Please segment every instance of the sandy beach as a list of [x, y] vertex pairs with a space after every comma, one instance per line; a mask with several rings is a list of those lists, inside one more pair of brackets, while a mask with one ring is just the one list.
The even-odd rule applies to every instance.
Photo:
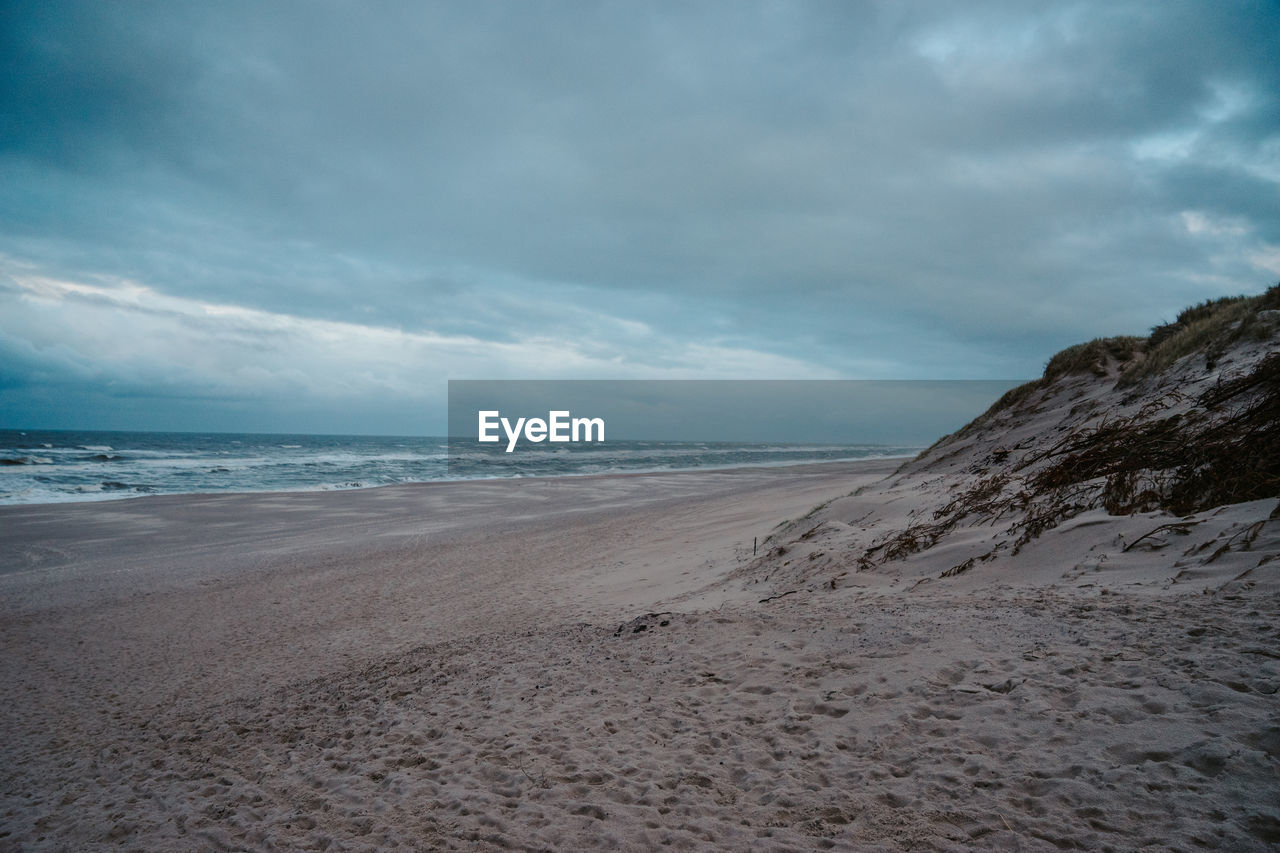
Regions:
[[[881, 477], [898, 462], [721, 472], [423, 485], [334, 493], [167, 497], [102, 503], [6, 507], [0, 510], [0, 567], [5, 800], [2, 845], [80, 848], [97, 843], [185, 849], [194, 843], [313, 845], [323, 836], [380, 847], [390, 841], [344, 830], [304, 832], [292, 817], [275, 830], [265, 813], [245, 835], [206, 815], [204, 769], [191, 768], [193, 789], [175, 781], [176, 742], [226, 722], [229, 707], [289, 696], [437, 648], [470, 648], [488, 660], [513, 635], [552, 637], [580, 622], [609, 626], [659, 607], [711, 608], [727, 597], [703, 588], [750, 557], [752, 535], [762, 539], [780, 518], [803, 513], [835, 489]], [[437, 837], [415, 822], [396, 831], [410, 847], [465, 840], [467, 830]], [[153, 739], [156, 752], [142, 760], [140, 739]], [[376, 772], [382, 759], [372, 758], [354, 773]], [[457, 708], [458, 722], [474, 722], [472, 710]], [[334, 710], [326, 700], [310, 707], [318, 713]], [[295, 708], [283, 713], [306, 727]], [[443, 812], [431, 824], [449, 825]]]
[[777, 521], [806, 511], [847, 482], [868, 482], [901, 463], [895, 462], [699, 473], [426, 484], [331, 493], [156, 497], [116, 502], [0, 508], [0, 557], [7, 666], [22, 665], [34, 690], [67, 691], [68, 695], [47, 700], [53, 708], [85, 703], [95, 715], [104, 696], [116, 693], [145, 713], [180, 702], [229, 697], [347, 669], [419, 646], [503, 628], [529, 630], [555, 621], [597, 619], [607, 623], [677, 597], [699, 606], [699, 589], [750, 556], [752, 535], [763, 539]]
[[[1116, 538], [1159, 523], [1154, 517], [1085, 517], [1048, 537], [1010, 568], [929, 582], [954, 555], [937, 549], [893, 571], [832, 572], [831, 554], [867, 512], [913, 512], [895, 460], [788, 468], [408, 486], [336, 493], [169, 497], [0, 509], [4, 849], [838, 849], [1265, 848], [1280, 839], [1276, 810], [1280, 615], [1275, 582], [1233, 581], [1244, 563], [1277, 550], [1277, 523], [1269, 520], [1248, 554], [1228, 554], [1187, 580], [1157, 551], [1121, 551]], [[1276, 501], [1256, 501], [1206, 521], [1194, 535], [1205, 542], [1268, 517]], [[1065, 549], [1092, 557], [1063, 563]]]

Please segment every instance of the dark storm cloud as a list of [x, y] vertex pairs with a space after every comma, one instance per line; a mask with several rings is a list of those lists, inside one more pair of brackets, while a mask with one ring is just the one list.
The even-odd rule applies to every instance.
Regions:
[[[686, 370], [769, 369], [856, 376], [1030, 376], [1055, 348], [1095, 334], [1137, 332], [1192, 300], [1261, 288], [1280, 275], [1280, 94], [1274, 43], [1280, 8], [1271, 3], [1142, 3], [577, 3], [10, 3], [0, 18], [0, 251], [18, 273], [115, 286], [124, 279], [179, 301], [168, 310], [199, 313], [208, 304], [421, 335], [494, 341], [529, 351], [561, 343], [561, 370]], [[465, 359], [423, 357], [422, 371], [467, 370]], [[124, 332], [148, 298], [104, 316]], [[29, 287], [3, 307], [34, 305]], [[314, 369], [282, 349], [288, 369]]]

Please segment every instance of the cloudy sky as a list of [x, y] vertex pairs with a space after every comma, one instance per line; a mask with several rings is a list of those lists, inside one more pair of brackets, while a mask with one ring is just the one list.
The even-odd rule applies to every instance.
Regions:
[[9, 0], [0, 22], [0, 426], [401, 433], [442, 432], [447, 378], [1016, 378], [1036, 376], [1057, 348], [1102, 334], [1139, 333], [1202, 298], [1260, 291], [1280, 277], [1280, 5], [1274, 2], [739, 2], [62, 2]]

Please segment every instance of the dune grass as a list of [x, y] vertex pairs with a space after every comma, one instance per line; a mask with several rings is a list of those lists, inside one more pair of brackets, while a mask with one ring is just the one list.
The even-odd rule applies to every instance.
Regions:
[[1155, 327], [1144, 343], [1145, 356], [1141, 362], [1126, 370], [1119, 379], [1122, 386], [1133, 385], [1148, 377], [1158, 375], [1186, 356], [1203, 353], [1206, 359], [1206, 366], [1211, 369], [1228, 346], [1245, 337], [1264, 339], [1274, 333], [1277, 324], [1261, 320], [1258, 312], [1280, 309], [1280, 283], [1255, 297], [1228, 297], [1207, 301], [1183, 310], [1174, 322]]
[[1280, 283], [1256, 296], [1237, 296], [1208, 300], [1182, 310], [1174, 322], [1155, 326], [1147, 336], [1124, 336], [1096, 339], [1066, 348], [1050, 358], [1041, 377], [1007, 391], [984, 413], [957, 432], [942, 438], [920, 456], [925, 456], [936, 447], [974, 433], [999, 413], [1023, 403], [1037, 391], [1066, 376], [1092, 374], [1100, 378], [1108, 376], [1114, 366], [1119, 369], [1117, 386], [1128, 387], [1160, 374], [1188, 355], [1203, 354], [1209, 370], [1230, 345], [1248, 335], [1263, 340], [1280, 332], [1280, 320], [1259, 317], [1259, 311], [1280, 310]]

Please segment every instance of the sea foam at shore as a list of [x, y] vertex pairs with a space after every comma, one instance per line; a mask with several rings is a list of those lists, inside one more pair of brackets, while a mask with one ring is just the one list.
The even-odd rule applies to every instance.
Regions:
[[479, 452], [449, 454], [447, 439], [435, 437], [70, 431], [0, 431], [0, 505], [108, 499], [153, 494], [334, 490], [406, 483], [505, 477], [554, 476], [794, 464], [914, 455], [920, 447], [901, 445], [637, 441], [613, 440], [600, 444], [521, 449], [517, 459]]

